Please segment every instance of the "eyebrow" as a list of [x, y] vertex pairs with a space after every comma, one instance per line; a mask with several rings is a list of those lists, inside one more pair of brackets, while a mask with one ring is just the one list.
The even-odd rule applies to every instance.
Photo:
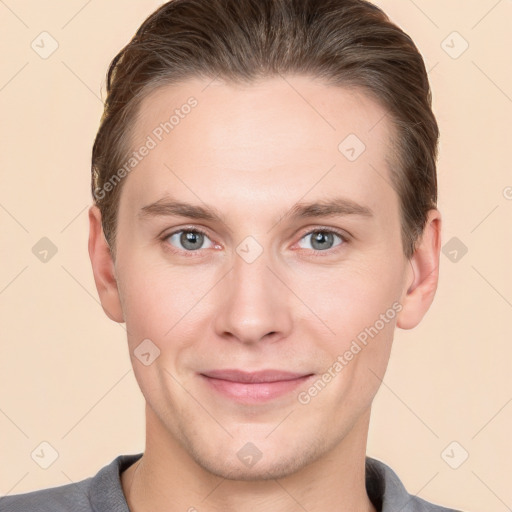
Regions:
[[[291, 207], [289, 211], [281, 217], [281, 221], [287, 219], [295, 219], [334, 216], [359, 216], [369, 218], [373, 217], [374, 213], [370, 207], [359, 204], [351, 199], [340, 197], [304, 203], [297, 203]], [[139, 214], [139, 218], [143, 219], [148, 217], [169, 216], [177, 216], [200, 220], [215, 221], [226, 225], [225, 217], [216, 208], [206, 205], [204, 206], [196, 205], [167, 198], [163, 198], [140, 209]]]

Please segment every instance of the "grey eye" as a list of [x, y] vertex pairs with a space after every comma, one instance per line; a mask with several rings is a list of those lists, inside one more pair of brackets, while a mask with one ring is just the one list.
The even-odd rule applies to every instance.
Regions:
[[187, 251], [194, 251], [203, 248], [208, 248], [203, 246], [206, 240], [211, 244], [207, 247], [211, 247], [213, 244], [205, 234], [195, 230], [181, 230], [169, 235], [168, 240], [175, 246], [179, 249], [184, 249]]
[[333, 245], [336, 237], [343, 243], [341, 236], [331, 231], [325, 230], [317, 230], [311, 232], [304, 236], [301, 240], [306, 240], [311, 237], [310, 247], [305, 247], [299, 244], [300, 248], [311, 249], [321, 251], [330, 249], [335, 246], [340, 244]]

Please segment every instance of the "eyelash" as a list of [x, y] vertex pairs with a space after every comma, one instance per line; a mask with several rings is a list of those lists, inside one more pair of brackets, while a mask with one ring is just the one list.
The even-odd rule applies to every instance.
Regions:
[[[299, 240], [301, 240], [307, 236], [318, 232], [337, 235], [341, 239], [342, 243], [336, 246], [332, 249], [322, 251], [313, 249], [311, 251], [314, 257], [323, 257], [331, 255], [345, 245], [349, 243], [349, 240], [347, 236], [341, 232], [332, 228], [322, 227], [317, 227], [303, 234]], [[167, 241], [172, 235], [183, 232], [190, 232], [199, 233], [209, 238], [210, 238], [207, 232], [198, 227], [186, 227], [170, 232], [161, 237], [161, 241], [164, 242], [164, 249], [175, 254], [185, 253], [187, 257], [197, 257], [195, 253], [199, 253], [201, 250], [189, 251], [177, 249], [170, 245]]]

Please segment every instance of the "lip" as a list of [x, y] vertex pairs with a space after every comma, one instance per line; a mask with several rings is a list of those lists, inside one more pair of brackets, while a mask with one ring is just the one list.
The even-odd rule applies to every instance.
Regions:
[[271, 369], [249, 372], [233, 369], [225, 369], [223, 370], [214, 370], [203, 372], [199, 374], [204, 380], [210, 388], [224, 396], [239, 402], [248, 403], [258, 403], [272, 400], [291, 392], [297, 387], [313, 376], [313, 374], [297, 373]]

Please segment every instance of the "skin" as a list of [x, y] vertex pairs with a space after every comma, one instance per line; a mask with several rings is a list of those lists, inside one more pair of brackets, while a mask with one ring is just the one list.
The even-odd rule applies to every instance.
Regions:
[[[91, 206], [89, 249], [97, 289], [106, 314], [116, 322], [126, 322], [129, 349], [136, 378], [146, 401], [146, 447], [143, 457], [120, 475], [130, 509], [135, 512], [200, 510], [217, 511], [295, 511], [299, 505], [307, 510], [374, 511], [364, 485], [364, 463], [371, 405], [386, 370], [395, 328], [411, 329], [419, 323], [432, 303], [438, 282], [441, 218], [438, 209], [431, 210], [421, 242], [411, 260], [406, 259], [401, 245], [399, 199], [391, 186], [386, 158], [392, 129], [382, 107], [360, 91], [327, 86], [308, 77], [269, 78], [247, 86], [197, 80], [160, 88], [145, 98], [134, 129], [133, 148], [139, 147], [156, 126], [193, 95], [199, 104], [126, 176], [120, 200], [115, 262], [103, 237], [98, 208]], [[233, 368], [251, 371], [270, 368], [312, 374], [317, 380], [350, 346], [355, 337], [396, 303], [402, 308], [307, 405], [299, 403], [297, 395], [311, 386], [310, 382], [279, 398], [256, 404], [239, 403], [212, 390], [198, 374], [207, 370]], [[348, 198], [373, 210], [373, 216], [341, 215], [294, 219], [283, 217], [297, 202], [315, 202], [336, 197]], [[140, 216], [140, 209], [170, 195], [173, 199], [218, 209], [225, 222], [173, 216]], [[196, 227], [208, 233], [196, 250], [186, 249], [178, 236], [162, 239], [163, 235]], [[339, 143], [352, 132], [366, 144], [366, 150], [352, 163], [338, 149]], [[133, 355], [138, 344], [149, 337], [161, 354], [147, 367]], [[253, 236], [263, 252], [249, 264], [235, 250], [249, 236]], [[241, 462], [236, 453], [249, 441], [263, 454], [251, 468]], [[339, 230], [346, 240], [334, 236], [322, 245], [313, 245], [314, 233], [323, 229]]]

